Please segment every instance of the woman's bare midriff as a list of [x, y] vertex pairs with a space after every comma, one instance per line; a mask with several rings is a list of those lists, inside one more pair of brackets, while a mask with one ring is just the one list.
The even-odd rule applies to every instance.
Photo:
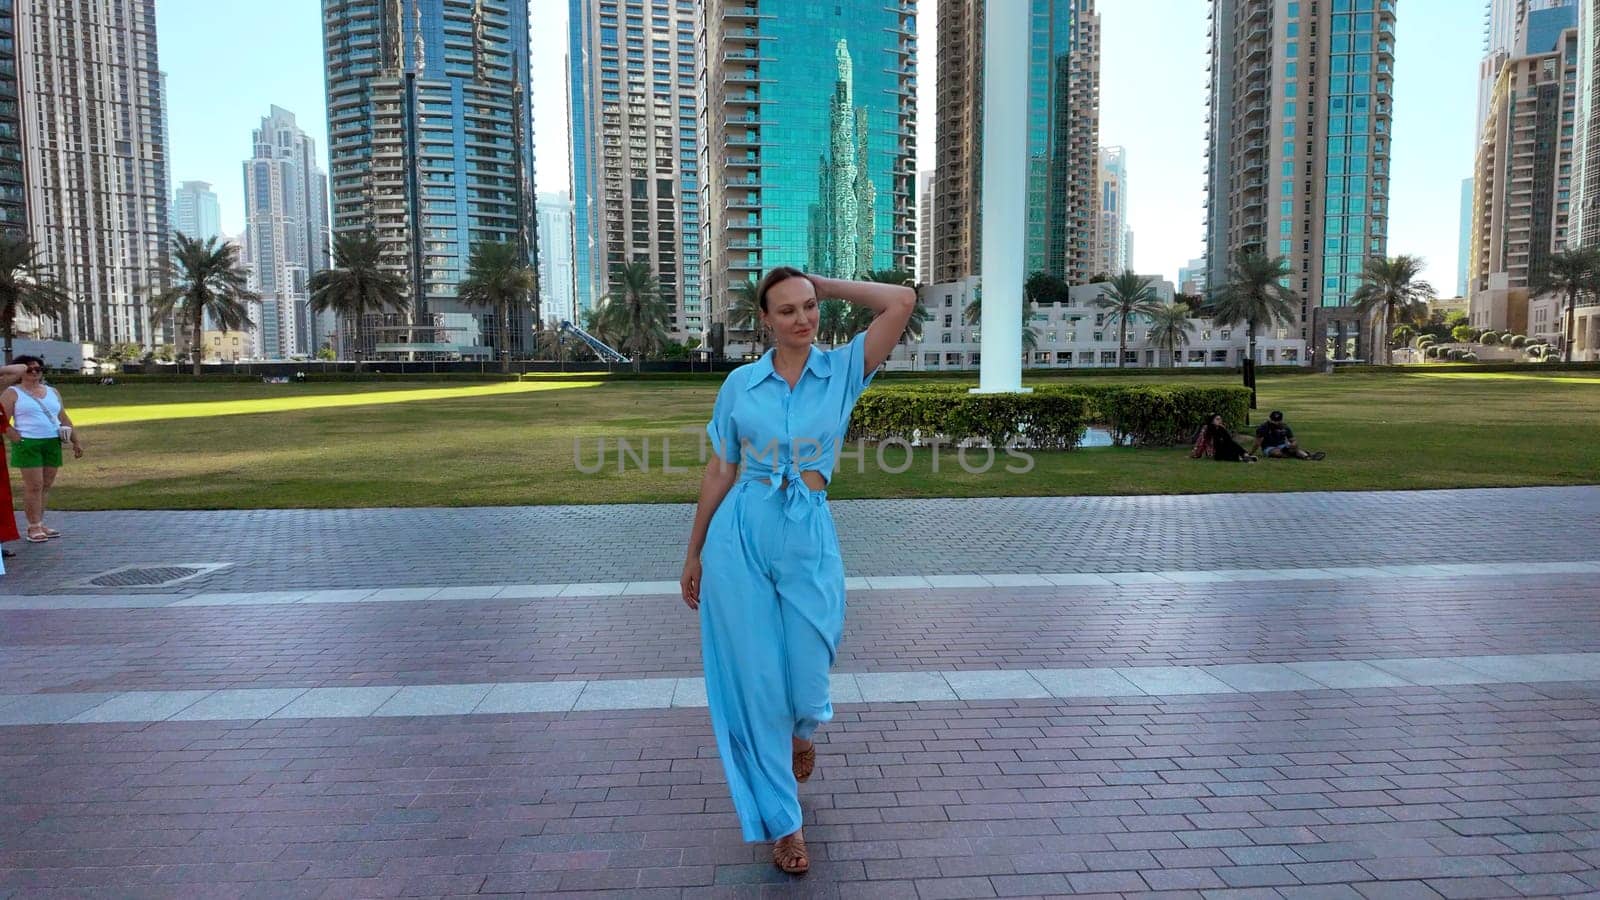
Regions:
[[811, 470], [801, 471], [801, 479], [812, 491], [823, 491], [826, 487], [826, 481], [821, 472]]

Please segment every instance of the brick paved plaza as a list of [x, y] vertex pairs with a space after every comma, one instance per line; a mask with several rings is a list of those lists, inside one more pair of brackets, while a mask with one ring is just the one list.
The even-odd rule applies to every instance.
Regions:
[[[834, 503], [853, 592], [836, 678], [837, 719], [820, 733], [817, 776], [801, 790], [814, 868], [799, 882], [775, 872], [764, 848], [740, 843], [698, 684], [698, 625], [673, 594], [689, 507], [62, 514], [63, 541], [21, 549], [0, 585], [0, 897], [351, 897], [493, 895], [972, 897], [1070, 894], [1181, 897], [1488, 897], [1600, 895], [1600, 488], [1458, 492]], [[220, 568], [168, 587], [95, 588], [86, 579], [127, 565], [219, 564]]]

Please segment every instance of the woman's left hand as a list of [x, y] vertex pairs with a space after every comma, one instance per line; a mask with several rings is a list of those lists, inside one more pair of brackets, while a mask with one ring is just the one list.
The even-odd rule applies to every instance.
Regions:
[[71, 444], [74, 458], [80, 460], [83, 454], [83, 449], [81, 445], [78, 441], [74, 440]]

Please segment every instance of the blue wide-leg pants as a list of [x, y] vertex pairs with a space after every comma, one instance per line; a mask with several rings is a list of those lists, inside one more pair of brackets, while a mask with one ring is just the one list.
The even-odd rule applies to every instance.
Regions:
[[843, 629], [845, 600], [843, 564], [830, 511], [822, 491], [771, 492], [764, 483], [742, 481], [731, 490], [713, 516], [702, 552], [701, 621], [705, 680], [712, 726], [745, 841], [770, 841], [794, 832], [802, 826], [797, 784], [792, 769], [792, 738], [809, 739], [818, 726], [832, 718], [828, 676]]

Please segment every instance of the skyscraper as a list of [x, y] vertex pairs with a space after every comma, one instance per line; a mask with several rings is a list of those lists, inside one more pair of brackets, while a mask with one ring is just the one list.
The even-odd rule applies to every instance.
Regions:
[[245, 259], [251, 273], [250, 287], [262, 296], [255, 316], [258, 354], [267, 359], [314, 355], [333, 334], [323, 332], [330, 323], [318, 323], [310, 312], [308, 282], [313, 273], [328, 266], [330, 237], [326, 174], [321, 171], [314, 141], [299, 128], [294, 113], [273, 105], [252, 136], [252, 156], [243, 163], [246, 217]]
[[1568, 233], [1570, 247], [1593, 247], [1600, 244], [1600, 8], [1594, 3], [1583, 3], [1580, 8], [1578, 47], [1575, 125], [1571, 215]]
[[220, 208], [217, 195], [212, 189], [211, 183], [203, 181], [185, 181], [180, 184], [175, 194], [171, 218], [171, 226], [174, 231], [199, 241], [219, 237], [221, 233]]
[[1470, 177], [1462, 180], [1459, 219], [1459, 235], [1457, 284], [1456, 297], [1466, 297], [1468, 292], [1473, 214], [1474, 179]]
[[1244, 251], [1288, 258], [1288, 286], [1304, 299], [1301, 329], [1315, 306], [1347, 306], [1369, 256], [1386, 254], [1394, 55], [1395, 6], [1387, 0], [1343, 0], [1315, 3], [1304, 0], [1212, 0], [1209, 117], [1208, 250], [1209, 284], [1222, 285], [1229, 265]]
[[26, 0], [16, 6], [18, 61], [27, 179], [29, 236], [38, 245], [40, 262], [73, 301], [66, 320], [41, 322], [41, 337], [91, 342], [153, 344], [167, 337], [150, 323], [148, 297], [165, 282], [169, 237], [164, 100], [158, 63], [155, 6], [147, 0]]
[[1577, 105], [1578, 34], [1574, 9], [1564, 9], [1571, 26], [1562, 32], [1551, 52], [1510, 57], [1503, 65], [1493, 91], [1476, 154], [1467, 286], [1473, 324], [1479, 327], [1507, 328], [1526, 331], [1528, 294], [1546, 268], [1550, 255], [1567, 245], [1574, 139], [1570, 131]]
[[917, 227], [918, 235], [916, 257], [917, 282], [925, 284], [932, 283], [932, 257], [933, 253], [932, 234], [934, 170], [925, 170], [918, 173], [917, 192], [918, 216]]
[[18, 79], [17, 36], [15, 0], [0, 0], [0, 231], [15, 234], [26, 234], [26, 189], [22, 134], [23, 130]]
[[1113, 275], [1133, 270], [1132, 259], [1131, 234], [1127, 217], [1127, 200], [1128, 178], [1125, 149], [1121, 147], [1101, 147], [1099, 161], [1099, 212], [1096, 225], [1093, 272]]
[[852, 277], [871, 269], [914, 268], [915, 0], [842, 0], [810, 7], [803, 16], [772, 0], [706, 0], [704, 6], [702, 91], [702, 207], [706, 212], [705, 292], [718, 320], [724, 318], [729, 287], [758, 277], [765, 268], [788, 263], [827, 276]]
[[542, 315], [547, 319], [578, 321], [578, 313], [575, 305], [573, 251], [573, 222], [574, 208], [571, 200], [565, 193], [542, 193], [538, 195], [540, 278], [540, 291], [543, 302]]
[[[328, 109], [332, 222], [336, 235], [373, 229], [380, 243], [384, 268], [403, 278], [411, 305], [408, 323], [367, 323], [359, 331], [361, 352], [395, 356], [490, 356], [497, 342], [498, 320], [494, 312], [465, 307], [456, 300], [456, 286], [465, 275], [473, 248], [481, 242], [510, 242], [531, 267], [536, 265], [532, 102], [528, 94], [529, 28], [527, 0], [323, 0]], [[510, 351], [524, 353], [532, 337], [532, 312], [513, 311]]]
[[1485, 0], [1483, 54], [1479, 69], [1479, 92], [1477, 114], [1473, 135], [1475, 141], [1481, 136], [1489, 108], [1491, 94], [1504, 64], [1513, 57], [1535, 55], [1552, 52], [1561, 32], [1576, 22], [1578, 0]]
[[[1099, 22], [1092, 0], [1029, 0], [1031, 16], [1028, 95], [1026, 271], [1047, 271], [1074, 283], [1084, 283], [1094, 272], [1099, 205], [1098, 122]], [[933, 276], [940, 283], [979, 273], [981, 253], [980, 237], [983, 28], [984, 0], [939, 0], [939, 26]]]
[[569, 110], [573, 147], [573, 186], [575, 226], [581, 242], [576, 255], [579, 304], [586, 309], [606, 293], [613, 270], [626, 263], [644, 262], [659, 280], [661, 296], [669, 305], [669, 328], [678, 338], [699, 337], [707, 324], [701, 294], [701, 182], [697, 143], [695, 57], [696, 4], [688, 0], [570, 0]]

